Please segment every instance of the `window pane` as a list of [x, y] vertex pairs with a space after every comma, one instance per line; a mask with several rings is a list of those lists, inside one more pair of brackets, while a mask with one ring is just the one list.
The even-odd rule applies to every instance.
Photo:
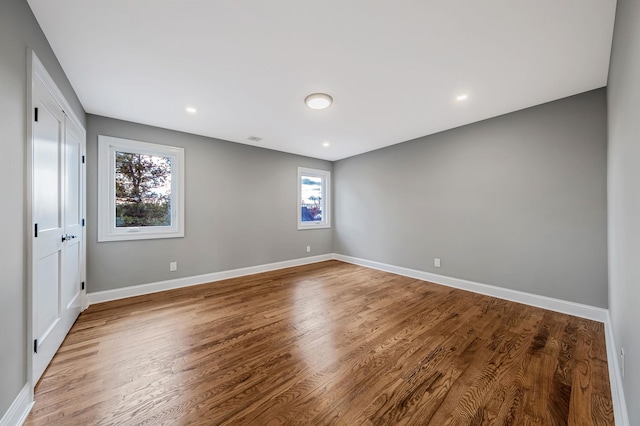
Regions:
[[115, 227], [171, 226], [171, 159], [167, 157], [147, 155], [115, 151], [115, 162], [116, 210], [115, 221]]
[[321, 177], [301, 175], [301, 218], [302, 222], [312, 222], [322, 221], [323, 217], [323, 209], [324, 201], [322, 197], [323, 192], [322, 190], [323, 180]]

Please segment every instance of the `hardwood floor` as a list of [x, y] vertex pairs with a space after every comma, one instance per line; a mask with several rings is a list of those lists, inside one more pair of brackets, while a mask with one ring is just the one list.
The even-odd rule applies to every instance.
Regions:
[[396, 425], [614, 425], [608, 375], [603, 324], [336, 261], [331, 261], [95, 305], [82, 313], [36, 388], [35, 405], [25, 425]]

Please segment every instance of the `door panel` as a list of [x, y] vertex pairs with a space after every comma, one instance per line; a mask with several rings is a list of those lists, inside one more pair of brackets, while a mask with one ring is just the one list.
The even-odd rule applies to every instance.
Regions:
[[71, 121], [67, 119], [65, 129], [65, 155], [66, 171], [65, 176], [66, 180], [65, 185], [66, 192], [65, 203], [65, 226], [70, 227], [70, 226], [81, 227], [82, 207], [80, 200], [82, 190], [81, 179], [81, 164], [82, 140], [80, 132]]
[[59, 261], [59, 252], [56, 251], [39, 259], [37, 272], [39, 277], [37, 291], [34, 295], [36, 299], [36, 304], [39, 309], [37, 319], [35, 337], [41, 342], [46, 341], [47, 334], [50, 329], [58, 319], [59, 310], [58, 307], [58, 293]]
[[70, 120], [66, 119], [65, 124], [65, 168], [64, 179], [65, 185], [64, 224], [66, 240], [63, 252], [63, 270], [62, 281], [63, 307], [70, 311], [69, 315], [77, 317], [81, 308], [81, 287], [83, 243], [82, 215], [83, 211], [82, 196], [82, 165], [81, 158], [83, 146], [83, 140], [80, 130], [76, 128]]
[[[56, 109], [57, 105], [51, 105], [51, 102], [41, 102], [38, 106], [38, 120], [34, 125], [34, 156], [33, 160], [34, 180], [34, 197], [38, 202], [34, 207], [40, 231], [60, 229], [62, 225], [60, 216], [61, 206], [61, 152], [62, 148], [61, 139], [64, 115], [61, 110]], [[41, 88], [40, 92], [45, 89]]]
[[79, 263], [80, 259], [80, 244], [76, 243], [69, 247], [65, 248], [63, 261], [62, 298], [62, 308], [68, 310], [77, 307], [79, 308], [80, 301], [79, 297], [81, 292], [80, 289], [80, 267]]

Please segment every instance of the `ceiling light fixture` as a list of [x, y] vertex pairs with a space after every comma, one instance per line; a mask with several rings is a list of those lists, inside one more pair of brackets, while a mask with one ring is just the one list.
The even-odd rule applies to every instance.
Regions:
[[456, 97], [457, 102], [458, 101], [462, 101], [467, 99], [468, 97], [468, 95], [466, 94], [462, 94]]
[[330, 143], [327, 141], [326, 141], [322, 143], [322, 146], [326, 148], [330, 146]]
[[308, 95], [305, 99], [305, 103], [309, 108], [318, 110], [327, 108], [331, 105], [333, 100], [331, 96], [327, 94], [323, 93], [315, 93]]
[[189, 106], [185, 108], [186, 112], [190, 114], [195, 114], [197, 113], [197, 109], [194, 107]]

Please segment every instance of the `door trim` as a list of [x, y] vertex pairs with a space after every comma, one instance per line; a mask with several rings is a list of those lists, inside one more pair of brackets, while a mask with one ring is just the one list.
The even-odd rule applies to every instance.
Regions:
[[[33, 136], [34, 102], [33, 83], [35, 79], [39, 79], [62, 109], [66, 116], [80, 131], [83, 142], [80, 155], [86, 156], [86, 129], [38, 57], [33, 49], [27, 48], [27, 85], [26, 138], [26, 192], [25, 196], [27, 216], [25, 235], [27, 254], [27, 286], [26, 290], [27, 332], [26, 348], [27, 382], [29, 391], [28, 400], [33, 403], [35, 385], [33, 373], [33, 327], [34, 323], [33, 298], [34, 258], [33, 253], [33, 225], [34, 221], [33, 202], [34, 191], [33, 184]], [[86, 231], [86, 226], [82, 228], [83, 237], [81, 276], [81, 280], [86, 282]], [[86, 167], [83, 167], [81, 175], [82, 199], [82, 215], [86, 218]], [[86, 309], [86, 285], [85, 290], [81, 290], [82, 310]]]

